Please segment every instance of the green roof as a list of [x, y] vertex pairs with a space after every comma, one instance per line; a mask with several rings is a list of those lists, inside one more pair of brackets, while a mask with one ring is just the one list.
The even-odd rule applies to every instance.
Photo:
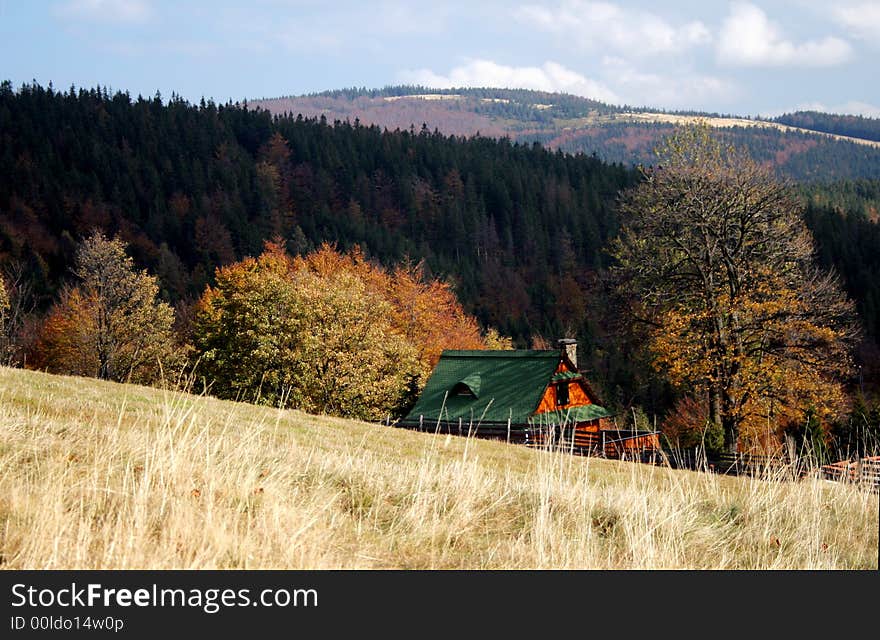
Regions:
[[[539, 416], [532, 417], [559, 364], [561, 356], [559, 350], [445, 350], [442, 355], [415, 406], [402, 422], [415, 425], [422, 419], [427, 425], [441, 421], [445, 423], [462, 421], [465, 425], [477, 425], [487, 423], [507, 423], [508, 419], [514, 424], [523, 425], [536, 421]], [[569, 422], [572, 416], [591, 416], [575, 419], [588, 420], [607, 415], [604, 409], [595, 405], [569, 409]]]

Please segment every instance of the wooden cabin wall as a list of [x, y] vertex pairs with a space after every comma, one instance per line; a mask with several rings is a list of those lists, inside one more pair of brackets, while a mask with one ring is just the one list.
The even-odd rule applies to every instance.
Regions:
[[579, 406], [583, 406], [593, 404], [588, 396], [586, 391], [578, 381], [573, 381], [569, 383], [569, 403], [564, 405], [556, 405], [556, 382], [548, 385], [540, 402], [536, 411], [536, 414]]

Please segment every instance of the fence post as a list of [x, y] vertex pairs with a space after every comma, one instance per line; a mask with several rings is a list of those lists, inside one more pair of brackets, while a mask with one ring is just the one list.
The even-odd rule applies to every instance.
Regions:
[[510, 443], [511, 435], [511, 419], [509, 418], [507, 422], [507, 441], [508, 445]]

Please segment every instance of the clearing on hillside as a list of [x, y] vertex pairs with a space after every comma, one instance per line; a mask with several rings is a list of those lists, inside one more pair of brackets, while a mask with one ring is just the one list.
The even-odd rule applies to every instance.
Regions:
[[331, 568], [877, 569], [878, 496], [847, 485], [818, 480], [735, 478], [561, 454], [494, 442], [431, 434], [224, 401], [173, 391], [0, 368], [0, 558], [6, 569]]

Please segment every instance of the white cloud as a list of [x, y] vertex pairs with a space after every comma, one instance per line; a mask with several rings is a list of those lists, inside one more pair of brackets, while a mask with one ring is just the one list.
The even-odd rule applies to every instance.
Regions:
[[417, 84], [435, 88], [478, 87], [520, 88], [551, 92], [562, 92], [610, 103], [619, 103], [620, 99], [616, 93], [603, 84], [588, 78], [557, 63], [548, 61], [541, 66], [514, 67], [503, 65], [487, 60], [476, 59], [454, 68], [446, 75], [438, 74], [428, 69], [408, 70], [398, 74], [398, 80], [410, 84]]
[[604, 77], [613, 78], [612, 84], [615, 90], [625, 98], [625, 102], [633, 106], [651, 106], [655, 107], [692, 109], [701, 104], [716, 104], [728, 101], [737, 96], [739, 90], [733, 83], [721, 78], [700, 74], [685, 70], [667, 74], [662, 74], [646, 72], [619, 58], [607, 57], [602, 60]]
[[866, 3], [835, 7], [832, 13], [834, 20], [845, 27], [856, 37], [867, 41], [875, 45], [880, 45], [880, 3]]
[[834, 37], [797, 43], [785, 39], [777, 26], [770, 21], [765, 13], [757, 6], [745, 2], [732, 5], [731, 12], [722, 25], [718, 43], [718, 57], [721, 62], [734, 65], [751, 66], [804, 66], [809, 67], [837, 65], [846, 61], [851, 57], [852, 50], [848, 42]]
[[709, 29], [699, 20], [676, 26], [649, 12], [622, 8], [617, 5], [605, 2], [594, 2], [579, 0], [565, 0], [557, 7], [552, 9], [537, 5], [525, 5], [518, 8], [514, 15], [520, 21], [533, 27], [554, 33], [570, 39], [573, 43], [586, 49], [615, 49], [630, 55], [649, 55], [678, 53], [696, 46], [709, 43], [712, 39]]
[[147, 0], [69, 0], [63, 4], [56, 6], [56, 15], [63, 18], [83, 19], [91, 21], [105, 22], [144, 23], [153, 17], [153, 8]]
[[663, 74], [645, 72], [621, 58], [605, 57], [602, 61], [602, 80], [594, 80], [554, 62], [547, 62], [540, 66], [513, 67], [486, 60], [471, 60], [443, 74], [427, 69], [408, 70], [398, 73], [397, 81], [435, 88], [479, 87], [520, 88], [573, 94], [613, 104], [643, 105], [666, 108], [693, 108], [698, 104], [716, 104], [729, 100], [738, 94], [740, 89], [725, 79], [685, 71]]

